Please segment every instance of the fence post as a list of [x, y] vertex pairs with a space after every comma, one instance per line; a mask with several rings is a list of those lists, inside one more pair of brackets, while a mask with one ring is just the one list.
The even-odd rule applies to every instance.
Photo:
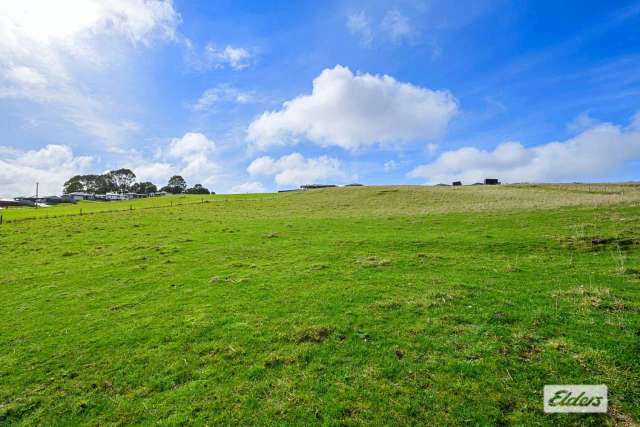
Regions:
[[133, 209], [132, 205], [130, 203], [130, 211], [134, 210]]
[[83, 214], [82, 208], [80, 208], [80, 216], [84, 215]]

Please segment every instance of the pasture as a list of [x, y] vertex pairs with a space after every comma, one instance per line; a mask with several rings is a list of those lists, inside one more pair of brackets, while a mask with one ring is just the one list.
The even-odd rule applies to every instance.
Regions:
[[[387, 425], [410, 424], [457, 425], [634, 425], [640, 418], [640, 187], [631, 185], [526, 185], [486, 187], [356, 187], [276, 194], [221, 196], [181, 196], [112, 203], [83, 202], [77, 205], [1, 211], [5, 222], [0, 228], [0, 425], [188, 425]], [[545, 384], [608, 384], [610, 412], [605, 415], [543, 414], [542, 389]]]

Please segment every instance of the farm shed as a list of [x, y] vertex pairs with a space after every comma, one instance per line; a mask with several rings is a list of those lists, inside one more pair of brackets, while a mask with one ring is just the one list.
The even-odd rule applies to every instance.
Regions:
[[95, 195], [93, 194], [81, 192], [75, 192], [67, 194], [67, 196], [71, 197], [73, 201], [91, 200], [95, 200]]

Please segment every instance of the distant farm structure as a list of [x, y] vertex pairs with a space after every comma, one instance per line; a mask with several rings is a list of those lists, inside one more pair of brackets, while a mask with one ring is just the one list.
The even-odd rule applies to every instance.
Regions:
[[[498, 179], [492, 178], [485, 178], [483, 182], [478, 182], [471, 184], [466, 184], [469, 185], [475, 186], [482, 185], [500, 185], [501, 183]], [[462, 181], [453, 181], [451, 185], [454, 186], [461, 186], [463, 185]], [[445, 184], [439, 184], [436, 186], [448, 186]]]
[[331, 184], [308, 184], [306, 185], [302, 185], [301, 184], [300, 189], [305, 190], [317, 189], [328, 188], [332, 188], [337, 187], [337, 185]]
[[26, 201], [27, 200], [5, 199], [0, 199], [0, 208], [16, 207], [29, 206], [33, 207], [35, 204], [34, 202]]

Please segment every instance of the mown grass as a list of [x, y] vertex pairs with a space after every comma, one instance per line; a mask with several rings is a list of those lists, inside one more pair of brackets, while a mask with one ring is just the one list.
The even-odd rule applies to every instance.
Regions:
[[[636, 187], [625, 187], [624, 194], [594, 193], [578, 187], [447, 188], [387, 187], [336, 189], [276, 195], [212, 196], [210, 203], [8, 223], [0, 227], [0, 424], [37, 425], [221, 424], [362, 425], [432, 424], [441, 425], [631, 425], [640, 419], [640, 214]], [[608, 384], [610, 407], [609, 415], [545, 415], [542, 411], [543, 384]]]

